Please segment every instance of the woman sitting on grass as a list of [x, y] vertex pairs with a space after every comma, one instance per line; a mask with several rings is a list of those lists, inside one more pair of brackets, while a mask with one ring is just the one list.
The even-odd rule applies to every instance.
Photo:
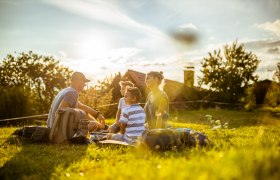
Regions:
[[141, 94], [138, 88], [136, 87], [128, 87], [126, 90], [124, 97], [125, 103], [129, 106], [122, 110], [122, 113], [119, 121], [120, 123], [120, 133], [118, 134], [113, 134], [111, 133], [107, 134], [107, 139], [122, 141], [126, 142], [130, 144], [136, 142], [137, 138], [141, 136], [145, 129], [144, 127], [145, 119], [146, 116], [144, 111], [142, 107], [137, 103], [139, 103], [141, 98]]
[[148, 124], [148, 128], [150, 129], [161, 128], [165, 128], [167, 127], [167, 123], [169, 111], [169, 102], [168, 97], [164, 91], [160, 89], [160, 85], [162, 84], [162, 80], [164, 79], [163, 74], [162, 72], [158, 72], [150, 71], [146, 76], [146, 84], [147, 86], [151, 91], [148, 96], [147, 99], [144, 109], [146, 114], [146, 121]]

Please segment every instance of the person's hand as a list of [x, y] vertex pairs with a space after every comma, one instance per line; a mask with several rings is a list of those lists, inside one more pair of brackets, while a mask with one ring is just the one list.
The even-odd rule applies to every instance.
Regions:
[[99, 116], [97, 117], [100, 122], [101, 126], [100, 128], [102, 129], [106, 128], [105, 119], [104, 117], [101, 113], [97, 115]]
[[116, 121], [115, 123], [119, 128], [121, 124], [119, 121]]
[[115, 124], [110, 125], [108, 129], [107, 129], [109, 133], [117, 133], [119, 131], [120, 123], [118, 122], [113, 123]]
[[105, 119], [103, 115], [101, 114], [99, 114], [97, 118], [102, 121], [105, 121]]
[[113, 133], [108, 133], [106, 136], [107, 139], [109, 140], [113, 139], [112, 138]]

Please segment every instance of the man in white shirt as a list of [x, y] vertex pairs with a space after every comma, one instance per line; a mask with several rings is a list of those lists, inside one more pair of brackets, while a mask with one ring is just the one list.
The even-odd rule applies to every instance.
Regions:
[[[80, 92], [84, 89], [85, 83], [91, 81], [86, 78], [84, 74], [80, 72], [75, 72], [72, 74], [71, 81], [71, 86], [61, 90], [54, 99], [49, 112], [47, 123], [47, 127], [51, 128], [53, 124], [55, 118], [55, 114], [58, 109], [63, 107], [78, 108], [84, 111], [87, 115], [87, 119], [91, 120], [90, 121], [89, 126], [88, 124], [89, 131], [95, 131], [99, 129], [104, 129], [105, 125], [105, 119], [102, 114], [98, 111], [97, 111], [90, 107], [79, 102], [79, 92]], [[98, 118], [100, 121], [99, 123], [94, 117]]]

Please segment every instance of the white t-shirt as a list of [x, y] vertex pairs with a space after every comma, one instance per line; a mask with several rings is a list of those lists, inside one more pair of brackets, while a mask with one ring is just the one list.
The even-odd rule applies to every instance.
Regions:
[[120, 98], [118, 106], [119, 107], [117, 108], [123, 110], [121, 109], [125, 108], [129, 106], [125, 103], [124, 97], [123, 97], [121, 98]]
[[60, 91], [55, 98], [52, 103], [49, 113], [47, 121], [47, 127], [51, 128], [53, 124], [55, 118], [55, 114], [59, 106], [62, 101], [63, 100], [67, 102], [70, 106], [72, 108], [77, 108], [78, 104], [78, 96], [79, 96], [77, 91], [73, 88], [71, 86]]

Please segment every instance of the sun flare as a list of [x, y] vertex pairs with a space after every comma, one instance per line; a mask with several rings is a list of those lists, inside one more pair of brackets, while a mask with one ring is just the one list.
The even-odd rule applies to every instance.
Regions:
[[104, 57], [110, 50], [112, 48], [110, 43], [107, 39], [95, 36], [93, 37], [88, 37], [82, 40], [79, 45], [79, 53], [82, 59], [94, 59], [100, 57]]

